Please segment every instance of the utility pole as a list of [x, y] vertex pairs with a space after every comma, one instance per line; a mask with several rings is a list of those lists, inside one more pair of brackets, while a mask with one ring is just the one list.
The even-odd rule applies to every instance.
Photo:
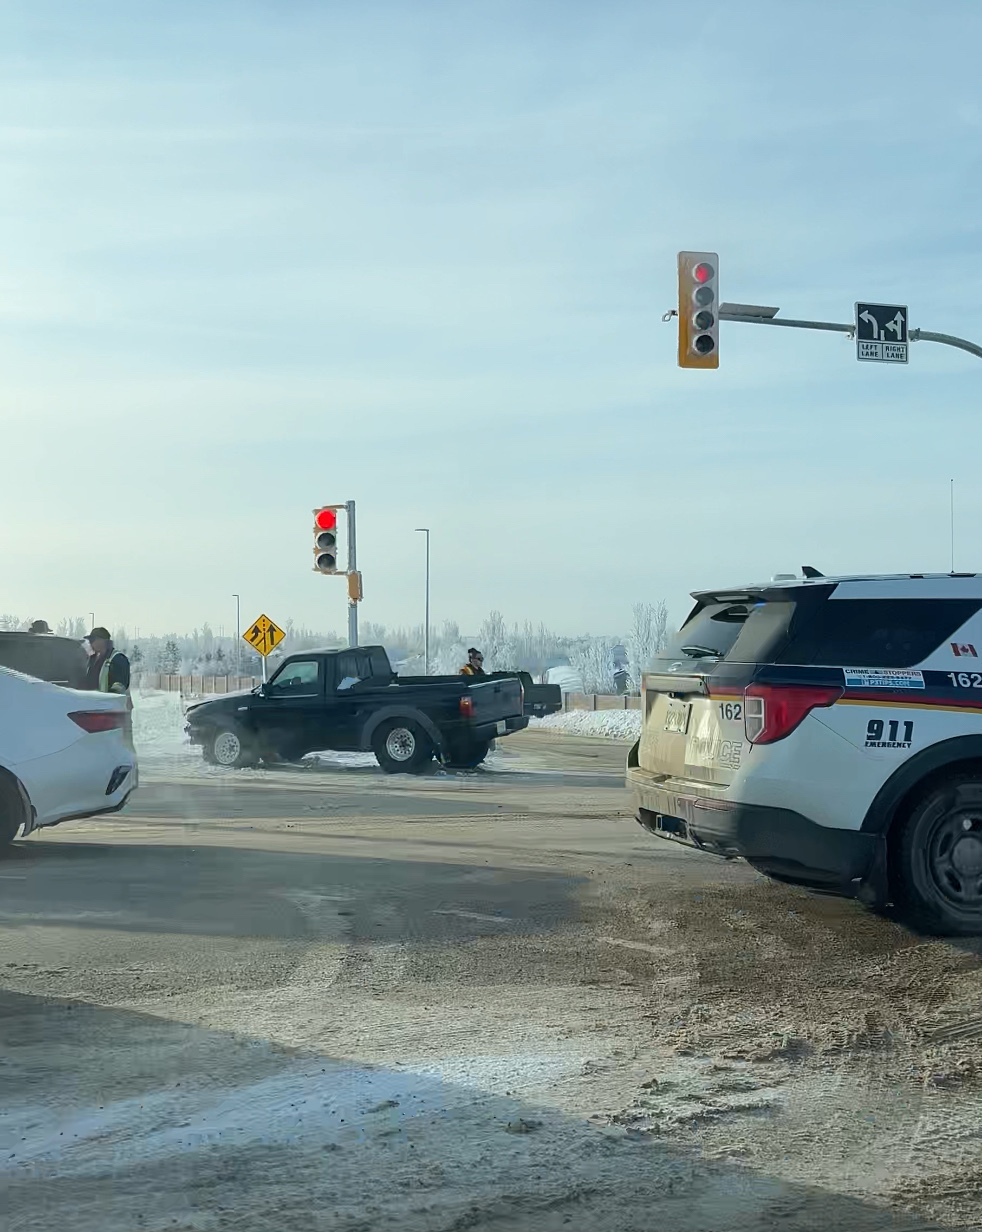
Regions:
[[416, 528], [417, 533], [424, 533], [426, 537], [425, 576], [425, 609], [424, 632], [424, 675], [428, 675], [430, 659], [429, 651], [430, 615], [430, 528]]
[[[349, 575], [357, 571], [356, 554], [355, 500], [345, 502], [345, 507], [347, 518], [347, 571]], [[348, 614], [348, 647], [354, 647], [358, 645], [358, 604], [349, 591]]]

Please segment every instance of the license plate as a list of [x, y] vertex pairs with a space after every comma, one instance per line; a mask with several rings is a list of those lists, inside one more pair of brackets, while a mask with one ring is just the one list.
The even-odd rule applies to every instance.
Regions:
[[496, 725], [497, 735], [504, 735], [507, 730], [507, 721], [503, 720], [499, 720]]
[[681, 734], [685, 734], [687, 730], [691, 708], [691, 703], [682, 703], [675, 701], [669, 701], [665, 717], [664, 730]]

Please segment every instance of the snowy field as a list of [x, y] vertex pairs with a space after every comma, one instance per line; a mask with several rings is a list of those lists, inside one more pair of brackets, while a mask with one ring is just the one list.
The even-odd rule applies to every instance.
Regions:
[[590, 711], [572, 710], [551, 715], [541, 719], [531, 719], [530, 728], [549, 730], [564, 734], [634, 741], [640, 737], [642, 716], [640, 710], [620, 710]]

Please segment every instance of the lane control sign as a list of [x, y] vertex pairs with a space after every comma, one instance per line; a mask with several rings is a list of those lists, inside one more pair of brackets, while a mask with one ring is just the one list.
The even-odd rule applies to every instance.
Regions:
[[285, 632], [281, 629], [267, 616], [263, 614], [251, 625], [243, 635], [243, 639], [256, 651], [263, 657], [267, 657], [285, 637]]
[[908, 309], [906, 305], [888, 305], [857, 302], [855, 306], [855, 316], [857, 359], [863, 361], [907, 363], [909, 346], [908, 331]]

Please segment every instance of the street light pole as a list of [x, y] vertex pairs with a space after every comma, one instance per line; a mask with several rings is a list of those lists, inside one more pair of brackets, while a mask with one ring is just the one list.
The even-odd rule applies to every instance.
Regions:
[[234, 655], [236, 677], [240, 674], [240, 651], [239, 647], [240, 639], [240, 598], [239, 594], [233, 594], [236, 604], [236, 626], [235, 657]]
[[[345, 503], [347, 523], [347, 572], [349, 576], [357, 572], [355, 509], [355, 500], [350, 500]], [[349, 588], [348, 617], [348, 647], [352, 648], [358, 646], [358, 603]]]
[[430, 659], [429, 652], [430, 612], [430, 528], [416, 528], [417, 533], [424, 533], [426, 537], [425, 580], [425, 612], [424, 635], [424, 674], [428, 676]]

